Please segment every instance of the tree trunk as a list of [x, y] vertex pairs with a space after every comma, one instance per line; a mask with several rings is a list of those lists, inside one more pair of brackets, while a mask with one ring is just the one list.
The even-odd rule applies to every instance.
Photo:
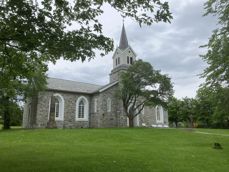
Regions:
[[179, 121], [175, 120], [175, 125], [176, 129], [178, 126], [178, 122]]
[[3, 116], [3, 121], [4, 119], [3, 124], [3, 129], [10, 129], [10, 116], [8, 108], [6, 108], [3, 113], [4, 113]]
[[46, 128], [57, 128], [55, 118], [55, 98], [53, 95], [51, 98], [50, 112], [49, 115], [49, 120], [47, 124]]
[[129, 128], [133, 128], [134, 126], [134, 118], [130, 117], [128, 117], [129, 119]]

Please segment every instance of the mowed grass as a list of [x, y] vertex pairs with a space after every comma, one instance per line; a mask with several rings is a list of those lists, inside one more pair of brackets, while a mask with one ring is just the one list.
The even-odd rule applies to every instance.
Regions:
[[[0, 131], [0, 172], [79, 172], [149, 172], [153, 171], [158, 172], [199, 172], [203, 171], [210, 172], [229, 172], [229, 130], [197, 130], [202, 132], [223, 133], [223, 135], [207, 135], [184, 129], [155, 129], [141, 128], [131, 129], [125, 128], [123, 129], [48, 129], [26, 130], [19, 129], [8, 131]], [[219, 142], [224, 149], [218, 150], [212, 148], [214, 142]]]

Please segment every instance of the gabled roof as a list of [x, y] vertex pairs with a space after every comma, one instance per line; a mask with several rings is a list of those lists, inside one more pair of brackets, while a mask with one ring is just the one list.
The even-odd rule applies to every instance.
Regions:
[[102, 92], [108, 89], [117, 84], [118, 84], [119, 81], [115, 81], [117, 82], [113, 82], [106, 85], [102, 87], [98, 90], [98, 92]]
[[95, 92], [99, 90], [103, 86], [99, 85], [92, 84], [80, 82], [68, 80], [53, 78], [48, 78], [47, 81], [47, 90], [52, 90], [63, 91], [72, 92], [85, 93], [90, 94]]
[[119, 48], [122, 49], [126, 49], [128, 46], [128, 42], [125, 29], [124, 24], [123, 22], [123, 25], [120, 39]]

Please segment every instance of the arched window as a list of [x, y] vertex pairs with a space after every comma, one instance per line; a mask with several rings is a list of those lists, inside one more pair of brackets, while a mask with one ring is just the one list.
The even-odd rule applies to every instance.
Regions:
[[164, 118], [163, 114], [164, 115], [163, 111], [164, 111], [162, 106], [156, 106], [156, 122], [161, 123], [163, 123]]
[[129, 56], [127, 56], [127, 64], [129, 64]]
[[52, 113], [53, 114], [54, 112], [55, 120], [63, 121], [64, 119], [64, 99], [60, 94], [56, 93], [57, 94], [53, 94], [53, 96], [50, 100], [49, 107], [50, 111], [49, 109], [49, 114], [48, 118], [50, 118], [50, 114]]
[[157, 121], [160, 121], [160, 110], [158, 106], [157, 107], [156, 109], [157, 113], [156, 118], [157, 116]]
[[118, 64], [120, 64], [120, 57], [118, 57]]
[[130, 64], [133, 64], [133, 59], [134, 58], [130, 57]]
[[107, 112], [111, 112], [111, 99], [109, 97], [107, 100]]
[[95, 99], [94, 102], [94, 111], [96, 114], [97, 110], [97, 99]]
[[59, 110], [59, 102], [57, 98], [55, 96], [55, 118], [59, 118], [60, 115]]
[[83, 96], [82, 96], [78, 98], [76, 104], [76, 120], [79, 121], [88, 121], [89, 110], [89, 106], [87, 98]]
[[84, 118], [84, 102], [82, 99], [79, 103], [78, 114], [78, 118]]

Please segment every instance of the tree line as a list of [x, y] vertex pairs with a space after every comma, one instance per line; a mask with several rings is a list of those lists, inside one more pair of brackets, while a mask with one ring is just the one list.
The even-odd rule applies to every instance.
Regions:
[[220, 87], [216, 89], [217, 88], [205, 87], [201, 87], [197, 92], [197, 96], [194, 98], [188, 98], [178, 99], [174, 97], [171, 98], [168, 104], [168, 108], [169, 118], [170, 124], [175, 127], [192, 127], [215, 128], [229, 128], [229, 88], [224, 88]]

